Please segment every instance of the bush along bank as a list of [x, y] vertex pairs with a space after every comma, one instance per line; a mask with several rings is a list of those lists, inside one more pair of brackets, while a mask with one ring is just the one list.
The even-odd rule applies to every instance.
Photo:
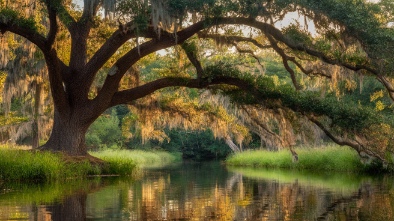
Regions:
[[248, 167], [254, 167], [277, 168], [302, 170], [319, 171], [332, 171], [355, 172], [389, 172], [378, 163], [374, 162], [367, 164], [362, 163], [356, 151], [348, 147], [344, 147], [334, 145], [320, 148], [296, 148], [295, 150], [298, 155], [298, 162], [293, 162], [291, 152], [286, 149], [273, 152], [274, 151], [260, 150], [246, 151], [229, 156], [226, 160], [226, 164], [233, 166]]

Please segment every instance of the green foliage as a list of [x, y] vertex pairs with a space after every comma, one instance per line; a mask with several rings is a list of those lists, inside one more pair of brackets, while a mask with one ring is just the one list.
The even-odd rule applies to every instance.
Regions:
[[242, 76], [242, 72], [241, 72], [236, 68], [235, 68], [233, 64], [221, 61], [217, 63], [206, 67], [204, 73], [204, 77], [207, 77], [209, 81], [216, 77], [226, 76], [231, 77], [238, 77]]
[[212, 131], [208, 130], [202, 131], [188, 131], [177, 129], [167, 131], [167, 133], [170, 138], [170, 142], [161, 144], [161, 147], [165, 150], [172, 152], [181, 152], [184, 159], [190, 159], [199, 161], [204, 160], [223, 159], [231, 153], [231, 149], [221, 140], [218, 140], [214, 138]]
[[381, 115], [377, 115], [375, 111], [371, 108], [359, 106], [351, 101], [339, 100], [333, 96], [328, 96], [325, 98], [321, 98], [316, 92], [292, 93], [290, 90], [285, 92], [282, 100], [284, 105], [294, 110], [302, 112], [313, 113], [319, 116], [323, 115], [328, 117], [332, 120], [334, 124], [340, 127], [351, 131], [355, 130], [358, 131], [369, 126], [369, 125], [377, 123], [384, 122], [385, 120]]
[[147, 3], [147, 1], [130, 1], [122, 0], [117, 2], [117, 11], [121, 13], [122, 14], [127, 15], [127, 17], [132, 16], [128, 19], [131, 19], [134, 23], [136, 25], [137, 33], [141, 31], [146, 29], [148, 27], [150, 18], [150, 12], [151, 10]]
[[285, 36], [286, 37], [294, 43], [298, 44], [309, 45], [312, 43], [311, 38], [311, 37], [308, 32], [302, 30], [299, 25], [291, 25], [283, 29], [283, 33]]
[[[390, 53], [391, 49], [387, 48], [387, 45], [381, 43], [386, 42], [394, 43], [393, 34], [393, 30], [387, 29], [377, 18], [386, 13], [384, 7], [378, 7], [374, 4], [369, 4], [364, 1], [340, 0], [314, 1], [312, 0], [302, 0], [297, 3], [308, 9], [312, 10], [317, 14], [323, 14], [333, 21], [337, 21], [347, 27], [346, 32], [356, 36], [357, 39], [363, 42], [364, 47], [368, 52], [369, 56], [376, 57], [391, 56]], [[324, 25], [322, 18], [318, 23], [319, 24]]]
[[282, 150], [277, 152], [263, 151], [259, 150], [253, 151], [247, 151], [230, 156], [226, 162], [229, 165], [237, 166], [256, 167], [281, 168], [320, 171], [346, 171], [359, 172], [367, 169], [363, 164], [362, 164], [358, 155], [355, 151], [347, 147], [331, 146], [317, 149], [297, 148], [296, 151], [300, 160], [293, 164], [291, 154], [289, 150]]
[[[258, 77], [255, 83], [252, 84], [258, 91], [251, 87], [251, 91], [247, 92], [236, 90], [223, 90], [225, 94], [230, 95], [235, 102], [239, 102], [249, 104], [264, 103], [264, 105], [274, 107], [274, 108], [283, 107], [289, 108], [296, 112], [315, 114], [317, 116], [327, 116], [332, 120], [332, 124], [340, 127], [343, 129], [351, 131], [360, 131], [365, 128], [367, 128], [371, 125], [375, 124], [391, 122], [392, 120], [390, 116], [380, 115], [373, 108], [366, 106], [362, 106], [351, 100], [343, 99], [342, 100], [333, 95], [327, 95], [323, 98], [319, 92], [313, 91], [297, 91], [288, 85], [276, 85], [272, 79], [268, 77]], [[247, 76], [245, 81], [250, 82], [250, 78]], [[250, 95], [251, 92], [256, 94], [253, 96]]]
[[29, 120], [28, 117], [22, 116], [14, 116], [17, 115], [13, 112], [12, 112], [7, 115], [9, 116], [1, 115], [0, 116], [0, 126], [6, 126], [18, 124], [23, 122], [27, 122]]
[[18, 12], [8, 8], [1, 8], [0, 11], [0, 21], [12, 25], [16, 25], [22, 28], [24, 28], [35, 32], [36, 31], [38, 30], [36, 23], [33, 17], [29, 18], [25, 18], [21, 16], [20, 15]]
[[109, 115], [104, 115], [98, 118], [90, 127], [86, 135], [86, 144], [91, 147], [102, 148], [117, 147], [121, 146], [122, 136], [122, 132], [120, 126], [119, 128], [120, 123], [115, 111], [114, 111]]

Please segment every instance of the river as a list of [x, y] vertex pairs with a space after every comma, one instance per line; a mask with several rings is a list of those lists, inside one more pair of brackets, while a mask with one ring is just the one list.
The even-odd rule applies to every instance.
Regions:
[[105, 177], [80, 180], [69, 180], [61, 183], [39, 184], [0, 184], [0, 220], [63, 221], [96, 220], [201, 220], [323, 220], [374, 220], [379, 221], [394, 220], [394, 179], [390, 176], [362, 176], [353, 174], [337, 173], [326, 173], [314, 174], [305, 172], [257, 169], [228, 168], [217, 162], [206, 162], [202, 163], [186, 163], [158, 169], [143, 169], [136, 178], [127, 178]]

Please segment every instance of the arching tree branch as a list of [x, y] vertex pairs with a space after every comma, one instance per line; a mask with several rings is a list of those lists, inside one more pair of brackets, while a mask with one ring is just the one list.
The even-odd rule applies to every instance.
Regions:
[[365, 157], [367, 154], [367, 156], [371, 156], [377, 158], [383, 162], [387, 161], [379, 155], [371, 151], [359, 142], [355, 140], [347, 139], [348, 138], [339, 137], [335, 135], [313, 115], [306, 115], [307, 118], [316, 125], [332, 140], [336, 143], [342, 146], [349, 146], [356, 150], [360, 156]]
[[37, 24], [23, 25], [19, 25], [22, 24], [29, 24], [29, 23], [28, 19], [22, 18], [21, 17], [10, 19], [6, 13], [3, 14], [1, 10], [0, 12], [0, 30], [2, 34], [8, 31], [21, 36], [25, 38], [34, 44], [44, 52], [47, 51], [46, 38], [40, 34], [39, 34], [35, 28], [36, 27], [31, 27], [31, 25], [35, 26]]
[[114, 106], [120, 104], [126, 103], [143, 97], [163, 88], [170, 87], [177, 87], [200, 88], [206, 88], [211, 85], [223, 84], [232, 85], [236, 86], [245, 90], [250, 90], [249, 84], [245, 81], [238, 78], [230, 77], [219, 77], [212, 79], [209, 81], [201, 81], [198, 79], [193, 79], [181, 77], [168, 77], [166, 78], [162, 78], [131, 89], [117, 92], [115, 93], [111, 102], [109, 106]]
[[172, 34], [166, 33], [162, 33], [160, 38], [155, 38], [149, 41], [142, 44], [138, 47], [132, 49], [118, 60], [113, 66], [103, 85], [102, 90], [100, 90], [98, 96], [94, 100], [98, 107], [103, 105], [97, 105], [104, 101], [108, 101], [107, 105], [109, 104], [113, 94], [117, 91], [118, 85], [120, 81], [128, 69], [139, 60], [143, 57], [149, 54], [162, 49], [178, 44], [182, 44], [186, 40], [205, 27], [204, 22], [199, 22], [178, 32], [177, 33], [177, 40], [176, 42]]
[[264, 69], [264, 65], [261, 62], [258, 56], [256, 56], [252, 50], [242, 49], [237, 45], [239, 44], [233, 43], [234, 47], [236, 48], [239, 53], [246, 53], [251, 55], [257, 62], [260, 67], [260, 68]]
[[226, 43], [224, 44], [232, 45], [236, 48], [239, 53], [246, 53], [251, 55], [258, 63], [261, 68], [265, 68], [264, 67], [259, 58], [255, 55], [254, 51], [245, 49], [241, 49], [237, 43], [242, 42], [246, 42], [251, 43], [260, 49], [267, 49], [272, 47], [269, 45], [264, 45], [257, 41], [256, 39], [239, 36], [225, 36], [217, 34], [210, 34], [203, 32], [199, 32], [197, 37], [202, 38], [213, 39], [217, 44], [221, 44]]
[[[118, 50], [123, 44], [134, 37], [155, 38], [157, 38], [157, 34], [152, 27], [149, 27], [145, 30], [141, 31], [137, 34], [135, 29], [135, 25], [132, 23], [124, 24], [109, 37], [106, 41], [95, 53], [92, 57], [87, 63], [84, 71], [85, 73], [84, 78], [91, 80], [95, 75], [99, 69], [103, 67], [103, 66]], [[161, 31], [163, 32], [168, 34], [167, 32]]]
[[295, 74], [294, 70], [290, 67], [288, 63], [288, 59], [289, 57], [285, 54], [284, 50], [280, 48], [275, 40], [270, 35], [266, 35], [271, 44], [273, 49], [282, 57], [282, 61], [285, 68], [289, 73], [294, 86], [296, 90], [300, 90], [302, 89], [300, 85], [298, 83]]
[[235, 42], [247, 42], [251, 43], [257, 47], [261, 49], [267, 49], [272, 47], [269, 45], [264, 45], [259, 42], [255, 39], [246, 37], [232, 35], [230, 36], [225, 36], [217, 34], [209, 34], [205, 32], [199, 32], [197, 33], [199, 38], [204, 38], [211, 39], [215, 40], [218, 44], [231, 44]]

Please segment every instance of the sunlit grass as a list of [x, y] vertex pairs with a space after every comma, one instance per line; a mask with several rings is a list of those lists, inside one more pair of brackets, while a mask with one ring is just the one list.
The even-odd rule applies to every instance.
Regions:
[[86, 161], [75, 163], [66, 162], [62, 159], [61, 155], [47, 152], [36, 152], [23, 150], [5, 149], [0, 149], [0, 180], [30, 180], [43, 181], [56, 180], [68, 178], [82, 177], [91, 174], [96, 174], [100, 172], [95, 166], [91, 165]]
[[145, 167], [160, 166], [181, 160], [180, 154], [173, 154], [157, 151], [141, 151], [119, 150], [105, 150], [91, 153], [92, 155], [105, 161], [102, 165], [96, 164], [92, 164], [87, 160], [74, 160], [71, 158], [65, 158], [60, 154], [48, 152], [32, 151], [23, 150], [8, 146], [0, 146], [0, 180], [13, 181], [22, 181], [27, 180], [43, 182], [50, 181], [63, 180], [71, 178], [84, 178], [90, 175], [131, 175], [136, 167]]
[[298, 155], [298, 162], [293, 163], [291, 154], [289, 150], [283, 150], [275, 152], [263, 150], [247, 151], [230, 156], [226, 161], [228, 165], [238, 166], [255, 167], [278, 168], [299, 169], [321, 171], [361, 171], [365, 169], [365, 167], [360, 161], [358, 154], [353, 150], [347, 147], [333, 145], [322, 148], [297, 148], [296, 151]]
[[132, 150], [114, 150], [109, 149], [96, 152], [90, 152], [90, 154], [94, 156], [112, 164], [121, 165], [126, 164], [129, 162], [133, 162], [135, 166], [142, 167], [157, 167], [172, 163], [177, 162], [181, 160], [181, 153], [170, 153], [162, 151], [154, 151]]

